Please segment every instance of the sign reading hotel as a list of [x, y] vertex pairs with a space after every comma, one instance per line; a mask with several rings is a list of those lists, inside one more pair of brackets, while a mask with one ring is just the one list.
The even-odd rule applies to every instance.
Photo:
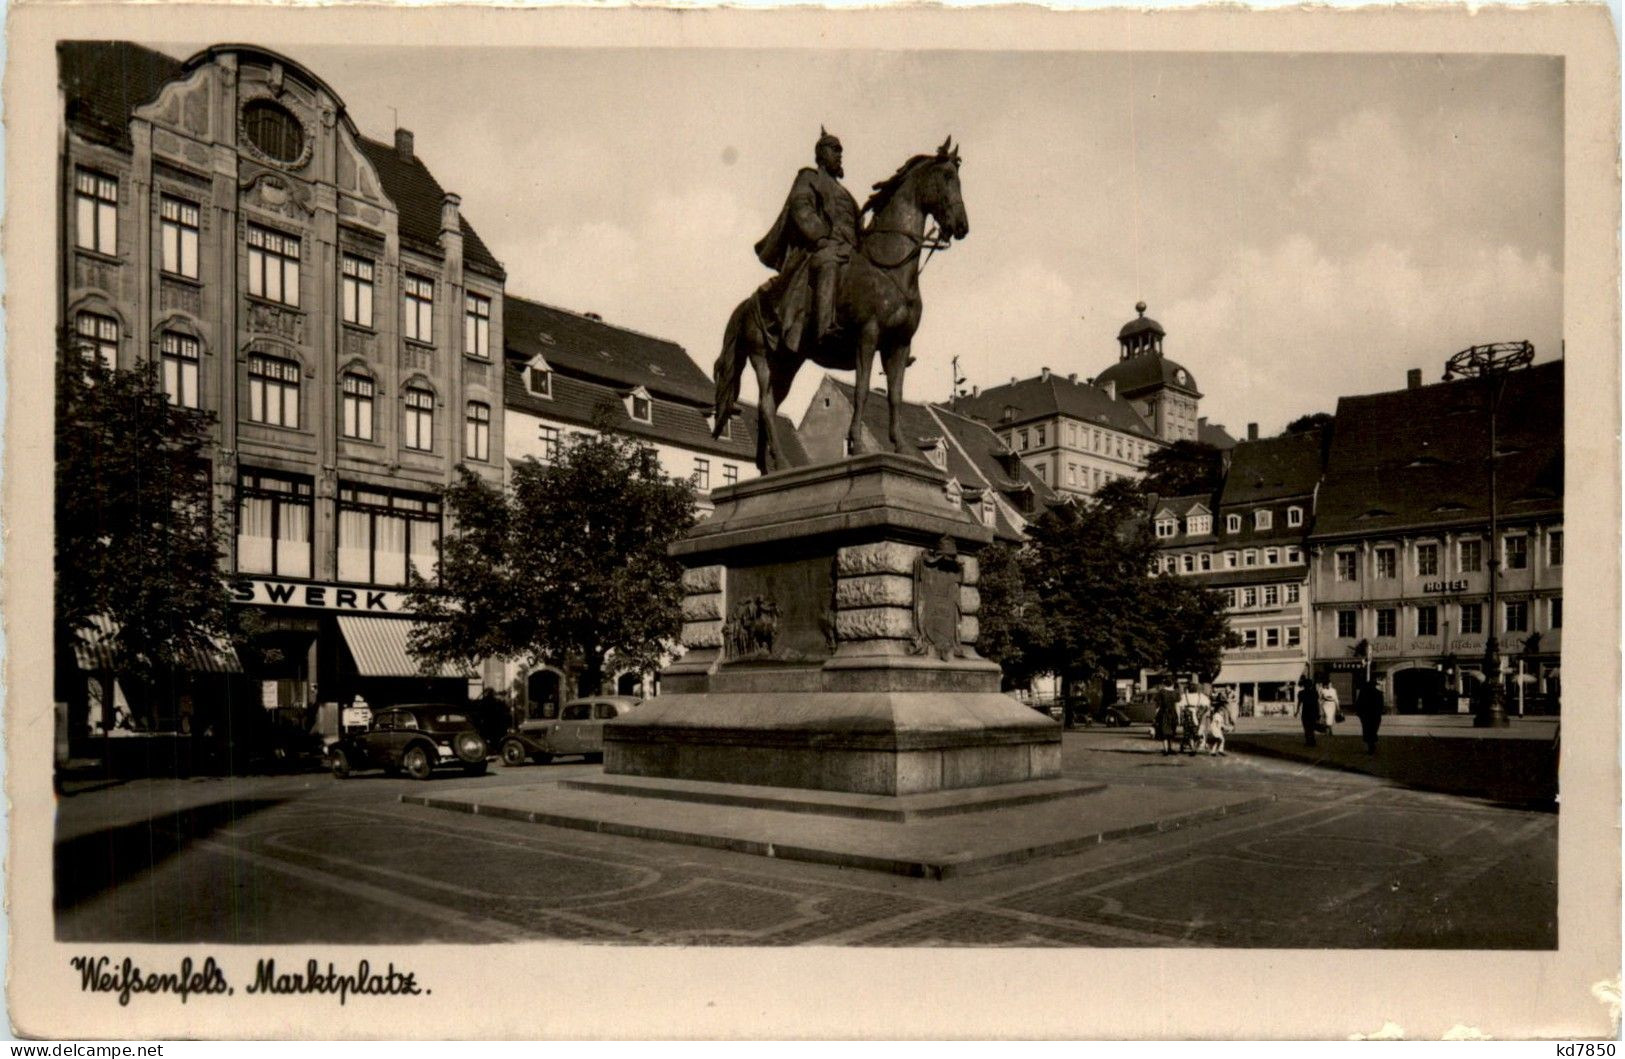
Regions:
[[1458, 593], [1467, 591], [1468, 583], [1466, 579], [1450, 580], [1451, 581], [1438, 580], [1425, 582], [1421, 585], [1423, 593], [1432, 594]]
[[300, 583], [246, 578], [234, 580], [230, 585], [233, 602], [266, 606], [317, 609], [345, 612], [384, 614], [409, 614], [407, 595], [401, 592], [349, 587], [328, 584]]

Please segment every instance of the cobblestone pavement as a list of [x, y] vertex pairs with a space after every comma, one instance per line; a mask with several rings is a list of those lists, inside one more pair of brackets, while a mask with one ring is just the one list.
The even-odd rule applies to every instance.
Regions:
[[337, 781], [325, 775], [133, 782], [62, 798], [57, 832], [58, 936], [63, 941], [209, 941], [240, 944], [465, 942], [542, 939], [635, 944], [945, 946], [1157, 946], [1547, 948], [1556, 944], [1557, 816], [1402, 788], [1377, 778], [1234, 754], [1220, 758], [1162, 757], [1144, 735], [1094, 730], [1067, 734], [1063, 756], [1068, 774], [1109, 782], [1269, 791], [1279, 800], [1261, 811], [963, 879], [919, 880], [448, 813], [398, 803], [401, 792], [495, 786], [594, 773], [593, 764], [497, 769], [484, 778], [438, 777], [427, 784], [378, 776]]

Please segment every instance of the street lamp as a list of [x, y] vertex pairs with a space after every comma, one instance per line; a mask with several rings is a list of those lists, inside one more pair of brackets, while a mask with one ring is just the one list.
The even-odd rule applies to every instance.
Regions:
[[1489, 627], [1484, 654], [1485, 680], [1475, 707], [1474, 727], [1503, 727], [1509, 724], [1504, 701], [1504, 689], [1500, 677], [1500, 652], [1497, 634], [1498, 612], [1498, 585], [1501, 561], [1498, 538], [1497, 449], [1497, 415], [1507, 376], [1514, 370], [1525, 367], [1534, 360], [1535, 350], [1529, 341], [1475, 345], [1454, 355], [1447, 362], [1444, 375], [1445, 382], [1460, 378], [1477, 379], [1485, 385], [1489, 422], [1488, 476], [1489, 480]]

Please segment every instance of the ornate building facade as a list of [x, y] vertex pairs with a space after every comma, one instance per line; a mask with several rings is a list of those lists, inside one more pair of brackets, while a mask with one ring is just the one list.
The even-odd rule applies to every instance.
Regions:
[[[261, 711], [325, 709], [325, 718], [358, 697], [375, 704], [464, 692], [466, 674], [422, 674], [404, 652], [409, 619], [402, 590], [409, 568], [432, 578], [444, 525], [436, 492], [463, 465], [495, 482], [503, 477], [501, 360], [505, 271], [422, 161], [407, 129], [382, 142], [362, 134], [339, 97], [316, 73], [273, 51], [242, 45], [214, 46], [183, 60], [124, 41], [60, 44], [61, 119], [60, 315], [87, 353], [122, 368], [159, 360], [170, 401], [211, 411], [217, 418], [210, 456], [218, 510], [233, 513], [226, 563], [238, 604], [256, 612], [259, 635], [240, 657], [222, 658], [196, 701]], [[102, 707], [76, 719], [80, 729], [104, 724], [120, 691], [110, 675], [91, 682]], [[154, 717], [152, 725], [178, 725], [180, 717]]]

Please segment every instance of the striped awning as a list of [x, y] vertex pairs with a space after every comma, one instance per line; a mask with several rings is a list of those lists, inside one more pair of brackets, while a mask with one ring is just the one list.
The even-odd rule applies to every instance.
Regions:
[[408, 637], [414, 622], [404, 619], [340, 614], [337, 619], [341, 633], [354, 661], [358, 675], [370, 677], [413, 677], [434, 676], [452, 678], [463, 678], [471, 675], [447, 664], [425, 671], [408, 651]]
[[[117, 634], [117, 624], [103, 614], [92, 617], [90, 627], [81, 631], [74, 647], [78, 668], [87, 671], [113, 671], [115, 667], [113, 652], [113, 642]], [[189, 671], [213, 673], [242, 673], [242, 666], [235, 650], [227, 641], [211, 640], [210, 647], [190, 651], [183, 659], [183, 668]]]

